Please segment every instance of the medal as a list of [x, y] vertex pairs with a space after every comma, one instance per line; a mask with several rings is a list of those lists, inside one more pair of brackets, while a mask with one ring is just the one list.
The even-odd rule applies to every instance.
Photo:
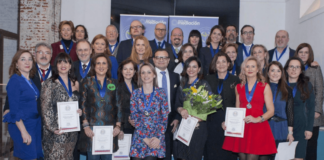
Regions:
[[104, 103], [105, 102], [104, 98], [101, 98], [100, 102]]
[[252, 107], [252, 105], [250, 104], [254, 94], [256, 88], [257, 82], [256, 80], [255, 83], [250, 93], [249, 94], [249, 90], [248, 83], [245, 84], [245, 90], [246, 98], [248, 102], [247, 107], [246, 105], [247, 109], [251, 109]]
[[146, 104], [146, 95], [145, 97], [143, 86], [142, 87], [143, 102], [145, 107], [144, 109], [145, 111], [144, 110], [144, 115], [148, 117], [150, 115], [148, 111], [150, 106], [151, 106], [152, 101], [153, 99], [155, 88], [154, 86], [153, 89], [153, 90], [151, 94], [150, 95], [148, 104]]
[[144, 112], [145, 116], [149, 117], [149, 113], [150, 112], [146, 111]]
[[175, 63], [178, 63], [180, 61], [177, 59], [175, 59]]
[[74, 100], [70, 97], [68, 101], [72, 101]]
[[174, 56], [175, 58], [175, 63], [178, 63], [179, 62], [177, 53], [176, 52], [173, 46], [171, 48]]
[[248, 110], [249, 109], [253, 108], [252, 107], [252, 106], [249, 102], [247, 105]]

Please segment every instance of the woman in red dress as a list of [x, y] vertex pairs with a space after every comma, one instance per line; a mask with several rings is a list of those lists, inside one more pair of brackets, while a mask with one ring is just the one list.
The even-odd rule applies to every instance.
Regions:
[[[246, 116], [244, 119], [245, 123], [244, 138], [230, 137], [225, 137], [223, 145], [223, 149], [238, 153], [239, 153], [240, 160], [259, 160], [259, 155], [267, 155], [274, 154], [277, 152], [274, 138], [272, 134], [271, 129], [267, 120], [274, 115], [274, 108], [272, 94], [269, 84], [265, 83], [265, 79], [262, 75], [262, 69], [256, 58], [252, 57], [247, 57], [241, 66], [241, 71], [240, 75], [241, 83], [236, 86], [236, 108], [246, 108]], [[266, 105], [267, 112], [264, 113], [263, 110], [264, 105]], [[261, 160], [265, 160], [269, 157], [263, 156]], [[223, 128], [226, 129], [226, 127], [223, 122]]]

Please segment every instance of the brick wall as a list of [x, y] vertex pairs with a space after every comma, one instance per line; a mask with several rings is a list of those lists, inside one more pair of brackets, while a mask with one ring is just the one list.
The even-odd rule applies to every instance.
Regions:
[[53, 43], [59, 40], [58, 35], [58, 27], [60, 20], [61, 14], [60, 16], [61, 10], [61, 0], [20, 0], [20, 48], [29, 50], [34, 54], [34, 48], [37, 43], [41, 42], [45, 42], [49, 44]]

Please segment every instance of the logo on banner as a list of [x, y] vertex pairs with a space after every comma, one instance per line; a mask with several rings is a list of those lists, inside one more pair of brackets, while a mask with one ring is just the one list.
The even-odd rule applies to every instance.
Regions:
[[208, 27], [204, 27], [197, 29], [200, 31], [202, 38], [202, 43], [205, 44], [210, 33], [210, 28]]
[[145, 20], [141, 19], [141, 23], [144, 24], [148, 24], [155, 25], [159, 23], [167, 24], [166, 23], [166, 21], [162, 20], [147, 19]]
[[200, 22], [196, 21], [181, 20], [172, 20], [171, 24], [172, 23], [174, 25], [200, 25]]

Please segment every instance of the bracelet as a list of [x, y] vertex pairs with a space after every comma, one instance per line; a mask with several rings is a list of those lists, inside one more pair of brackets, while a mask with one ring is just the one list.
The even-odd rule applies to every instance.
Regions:
[[287, 133], [292, 135], [293, 133], [293, 131], [290, 131]]
[[89, 127], [89, 124], [87, 123], [82, 125], [84, 127], [82, 128]]
[[120, 125], [116, 125], [115, 127], [119, 127], [120, 130], [121, 128], [121, 126]]

